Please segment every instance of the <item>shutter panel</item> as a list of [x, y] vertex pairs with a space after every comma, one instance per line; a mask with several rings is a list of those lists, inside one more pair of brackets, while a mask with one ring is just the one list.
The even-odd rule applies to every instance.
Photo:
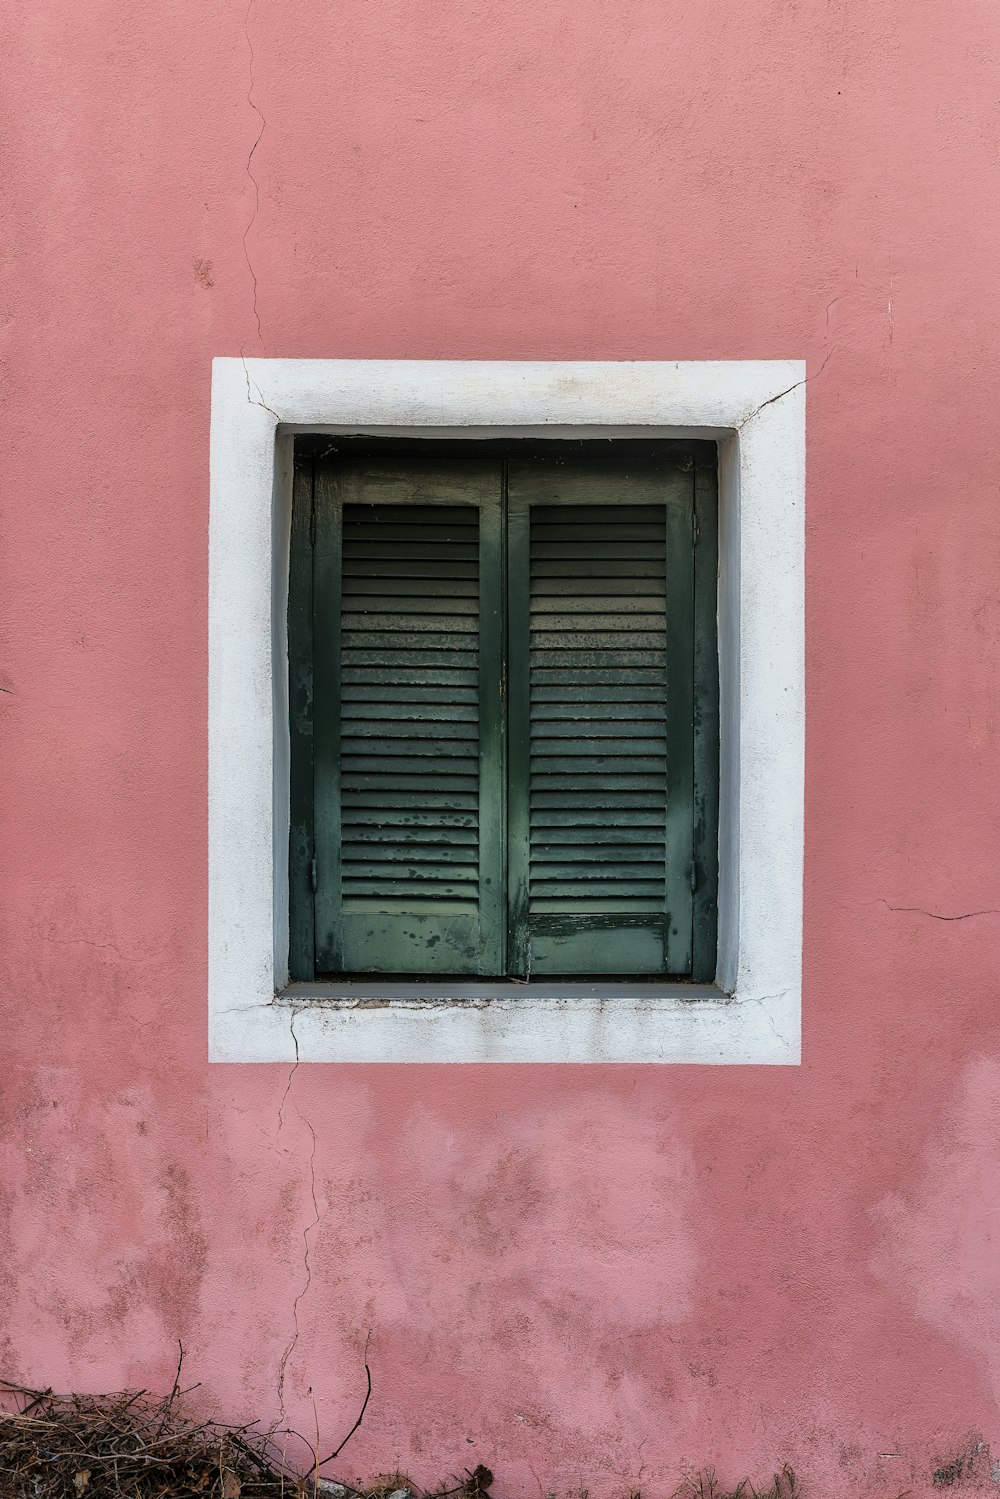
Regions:
[[513, 971], [529, 977], [583, 974], [687, 974], [691, 969], [693, 812], [693, 476], [677, 459], [636, 464], [620, 459], [574, 467], [572, 462], [511, 463], [509, 475], [510, 600], [510, 912]]
[[498, 975], [503, 967], [502, 789], [500, 707], [501, 645], [500, 464], [477, 461], [432, 464], [409, 458], [397, 462], [351, 459], [318, 472], [314, 610], [316, 889], [317, 972]]

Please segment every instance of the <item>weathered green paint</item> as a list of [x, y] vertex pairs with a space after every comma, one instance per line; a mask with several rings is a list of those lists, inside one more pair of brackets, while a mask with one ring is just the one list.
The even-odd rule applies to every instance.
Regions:
[[506, 712], [508, 743], [507, 817], [507, 973], [522, 980], [530, 976], [529, 926], [528, 921], [530, 836], [529, 824], [530, 748], [529, 715], [530, 652], [530, 536], [528, 508], [523, 492], [517, 486], [518, 466], [514, 463], [514, 493], [510, 488], [511, 465], [507, 465], [507, 655]]
[[693, 804], [694, 788], [694, 572], [693, 559], [694, 521], [694, 466], [688, 472], [675, 472], [665, 486], [667, 583], [667, 794], [665, 812], [666, 905], [666, 969], [673, 973], [690, 973], [692, 950], [692, 875], [694, 856]]
[[719, 679], [717, 629], [718, 560], [719, 556], [717, 453], [716, 444], [704, 442], [694, 446], [696, 544], [694, 550], [694, 859], [692, 980], [705, 983], [715, 978], [717, 956], [719, 796]]
[[315, 474], [313, 496], [313, 754], [315, 845], [313, 873], [316, 971], [342, 969], [339, 895], [340, 881], [340, 820], [341, 812], [339, 736], [339, 710], [341, 675], [340, 644], [340, 597], [342, 537], [342, 486], [346, 476], [336, 467], [318, 463]]
[[[709, 976], [714, 972], [718, 747], [714, 450], [710, 444], [421, 444], [398, 455], [345, 443], [342, 455], [314, 460], [314, 483], [304, 471], [295, 486], [289, 624], [292, 734], [291, 965], [295, 979], [337, 972], [538, 977], [587, 974]], [[316, 856], [315, 897], [305, 861]], [[314, 545], [309, 545], [309, 507], [315, 514]]]
[[314, 463], [299, 457], [294, 469], [289, 576], [288, 635], [288, 678], [291, 751], [290, 764], [289, 923], [289, 972], [291, 980], [312, 980], [315, 976], [315, 936], [312, 873], [314, 856], [313, 753], [313, 565], [312, 547]]

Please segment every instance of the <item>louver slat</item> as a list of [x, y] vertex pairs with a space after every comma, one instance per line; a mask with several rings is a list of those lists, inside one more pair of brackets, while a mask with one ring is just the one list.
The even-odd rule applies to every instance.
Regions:
[[381, 472], [360, 464], [333, 470], [316, 558], [316, 658], [331, 663], [326, 677], [316, 676], [317, 970], [328, 972], [498, 974], [501, 970], [502, 845], [494, 808], [501, 805], [497, 691], [483, 685], [500, 681], [499, 580], [499, 474], [496, 466], [469, 463], [435, 471], [417, 464]]
[[511, 678], [525, 685], [511, 702], [511, 903], [515, 965], [526, 975], [688, 973], [691, 960], [691, 700], [692, 480], [677, 468], [576, 473], [566, 467], [522, 472], [510, 465]]

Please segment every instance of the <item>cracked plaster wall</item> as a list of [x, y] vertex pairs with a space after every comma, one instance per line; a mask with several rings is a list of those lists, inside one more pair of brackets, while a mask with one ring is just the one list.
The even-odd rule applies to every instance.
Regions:
[[[998, 1034], [1000, 517], [995, 442], [998, 352], [997, 10], [977, 0], [938, 6], [838, 0], [516, 1], [216, 3], [130, 8], [104, 0], [12, 0], [5, 29], [6, 261], [0, 299], [4, 400], [0, 750], [3, 1067], [0, 1073], [0, 1365], [27, 1380], [86, 1389], [170, 1383], [180, 1337], [205, 1400], [224, 1416], [285, 1416], [332, 1448], [358, 1413], [366, 1343], [375, 1392], [341, 1467], [357, 1475], [400, 1463], [423, 1481], [483, 1459], [509, 1494], [665, 1492], [684, 1463], [714, 1463], [728, 1480], [789, 1461], [824, 1499], [932, 1492], [934, 1472], [991, 1489], [984, 1442], [1000, 1455], [996, 1274]], [[237, 353], [312, 357], [809, 358], [807, 847], [803, 1066], [799, 1069], [210, 1067], [205, 1063], [205, 623], [209, 360]]]

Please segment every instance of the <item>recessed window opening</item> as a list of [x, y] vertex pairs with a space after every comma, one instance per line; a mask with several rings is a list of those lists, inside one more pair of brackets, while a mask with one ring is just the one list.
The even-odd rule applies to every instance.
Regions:
[[715, 443], [659, 440], [463, 440], [336, 438], [312, 434], [296, 438], [288, 606], [291, 791], [289, 860], [290, 976], [308, 982], [383, 975], [428, 982], [475, 977], [526, 984], [567, 979], [711, 981], [716, 968], [719, 768], [717, 606], [717, 465]]

